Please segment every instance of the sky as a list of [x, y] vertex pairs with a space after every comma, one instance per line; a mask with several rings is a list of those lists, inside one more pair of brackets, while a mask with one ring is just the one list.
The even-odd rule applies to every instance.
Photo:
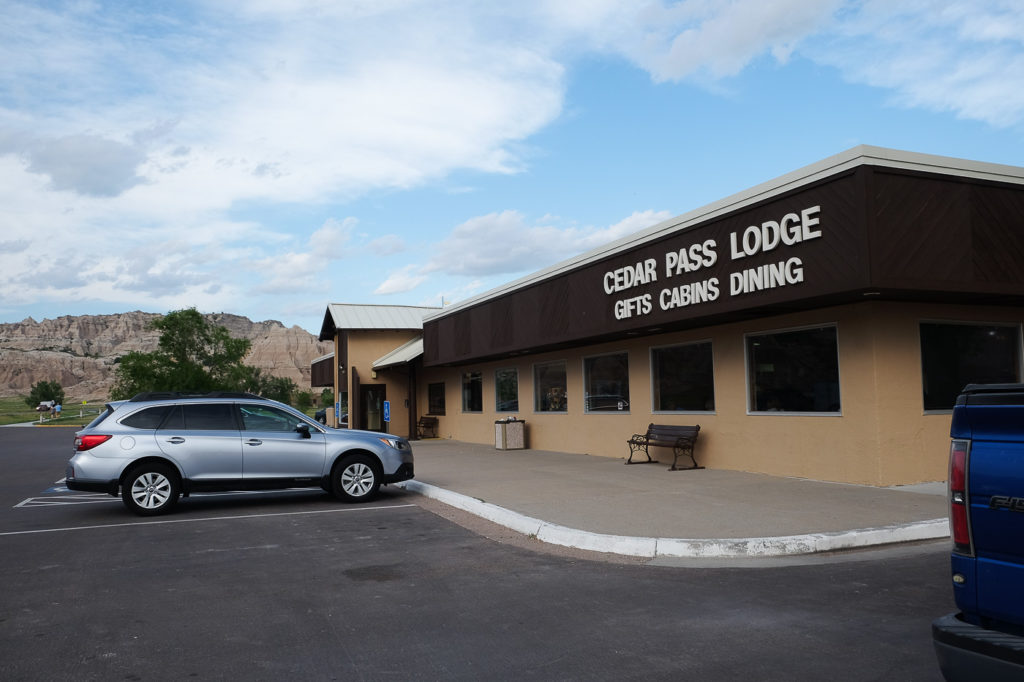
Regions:
[[318, 334], [328, 302], [432, 306], [454, 303], [861, 144], [1024, 167], [1024, 4], [1018, 0], [518, 0], [514, 2], [443, 0], [68, 0], [0, 0], [0, 322], [134, 311], [163, 313], [189, 307], [296, 325]]

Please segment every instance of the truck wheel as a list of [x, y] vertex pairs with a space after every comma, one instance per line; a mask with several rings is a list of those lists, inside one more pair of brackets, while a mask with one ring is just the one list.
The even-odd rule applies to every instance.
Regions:
[[122, 483], [122, 500], [127, 508], [138, 515], [151, 516], [168, 512], [177, 502], [180, 492], [177, 473], [168, 465], [156, 463], [138, 465], [129, 471]]
[[381, 478], [375, 460], [367, 455], [355, 454], [345, 458], [335, 467], [332, 479], [333, 494], [342, 501], [357, 502], [367, 501], [375, 496], [380, 486]]

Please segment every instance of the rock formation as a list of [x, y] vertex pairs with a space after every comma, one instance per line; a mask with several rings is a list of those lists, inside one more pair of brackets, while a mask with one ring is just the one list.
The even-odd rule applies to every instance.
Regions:
[[[59, 381], [69, 401], [105, 399], [112, 384], [117, 359], [131, 351], [150, 352], [157, 349], [160, 333], [149, 325], [160, 315], [135, 311], [116, 315], [64, 316], [39, 322], [28, 318], [19, 323], [0, 324], [0, 396], [27, 395], [32, 384], [42, 380]], [[300, 389], [310, 390], [310, 367], [312, 360], [334, 350], [331, 344], [319, 342], [315, 336], [297, 326], [287, 328], [278, 321], [254, 322], [245, 317], [222, 313], [205, 315], [214, 324], [226, 327], [232, 336], [250, 339], [252, 345], [244, 362], [272, 375], [292, 379]]]

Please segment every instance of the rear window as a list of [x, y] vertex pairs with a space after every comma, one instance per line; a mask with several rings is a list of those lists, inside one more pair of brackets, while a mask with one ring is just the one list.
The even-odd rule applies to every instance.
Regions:
[[143, 429], [157, 429], [171, 409], [171, 405], [162, 405], [141, 410], [121, 420], [121, 424], [132, 428]]
[[88, 429], [94, 428], [100, 424], [108, 417], [114, 412], [114, 408], [109, 404], [105, 406], [105, 410], [92, 420], [85, 428]]

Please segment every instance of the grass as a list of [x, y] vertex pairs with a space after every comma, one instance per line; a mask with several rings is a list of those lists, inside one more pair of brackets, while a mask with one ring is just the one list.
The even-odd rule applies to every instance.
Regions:
[[[48, 413], [42, 413], [44, 424], [55, 426], [83, 426], [93, 419], [103, 408], [101, 402], [84, 406], [79, 404], [75, 405], [64, 405], [61, 418], [51, 419]], [[0, 425], [31, 422], [40, 423], [40, 413], [27, 405], [22, 397], [5, 397], [0, 399]]]

